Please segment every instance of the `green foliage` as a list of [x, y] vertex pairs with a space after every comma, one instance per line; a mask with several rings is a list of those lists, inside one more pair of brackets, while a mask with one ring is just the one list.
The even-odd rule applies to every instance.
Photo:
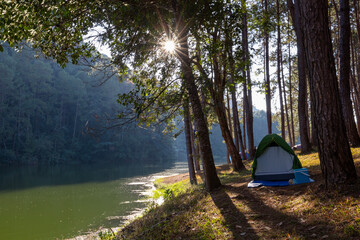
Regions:
[[99, 232], [99, 234], [98, 235], [101, 240], [111, 240], [115, 239], [116, 235], [110, 228], [111, 231], [101, 232], [103, 231]]
[[155, 182], [156, 190], [153, 191], [152, 198], [156, 199], [162, 197], [165, 201], [172, 200], [172, 199], [177, 197], [180, 195], [192, 190], [193, 186], [190, 184], [188, 180], [181, 181], [173, 184], [167, 185], [169, 184], [164, 184], [158, 180]]
[[128, 82], [121, 83], [114, 77], [98, 87], [102, 79], [88, 67], [69, 65], [64, 69], [50, 61], [42, 58], [34, 59], [35, 51], [25, 47], [20, 55], [5, 45], [5, 50], [0, 55], [0, 73], [2, 77], [0, 83], [0, 141], [0, 164], [12, 165], [17, 164], [50, 164], [91, 162], [99, 159], [103, 160], [117, 159], [117, 161], [152, 161], [154, 155], [165, 161], [172, 155], [172, 139], [162, 134], [162, 125], [150, 129], [137, 128], [134, 122], [120, 128], [114, 128], [104, 131], [117, 123], [116, 116], [121, 109], [116, 102], [117, 94], [130, 91], [134, 86]]

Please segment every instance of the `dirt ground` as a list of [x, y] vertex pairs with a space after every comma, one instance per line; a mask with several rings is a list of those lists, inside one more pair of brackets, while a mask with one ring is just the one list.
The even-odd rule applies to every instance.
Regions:
[[[229, 239], [360, 239], [360, 199], [359, 195], [360, 191], [360, 182], [342, 189], [341, 188], [329, 191], [325, 187], [319, 166], [309, 169], [310, 176], [316, 182], [305, 184], [295, 185], [283, 187], [269, 187], [247, 188], [247, 184], [251, 180], [250, 175], [237, 182], [225, 184], [217, 190], [210, 193], [212, 202], [210, 202], [208, 207], [213, 207], [219, 209], [222, 216], [231, 233]], [[188, 174], [183, 174], [170, 177], [164, 179], [164, 183], [170, 184], [189, 178]], [[218, 166], [218, 172], [227, 171], [231, 169], [228, 165]], [[360, 175], [360, 162], [356, 160], [356, 166], [359, 177]]]

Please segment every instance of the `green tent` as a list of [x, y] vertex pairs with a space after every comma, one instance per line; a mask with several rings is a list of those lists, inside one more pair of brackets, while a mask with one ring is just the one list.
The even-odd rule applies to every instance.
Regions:
[[276, 134], [271, 134], [265, 136], [260, 143], [257, 149], [251, 171], [252, 171], [252, 176], [254, 180], [278, 181], [283, 180], [288, 180], [294, 178], [294, 169], [302, 168], [300, 161], [294, 152], [291, 148], [285, 141], [285, 140]]

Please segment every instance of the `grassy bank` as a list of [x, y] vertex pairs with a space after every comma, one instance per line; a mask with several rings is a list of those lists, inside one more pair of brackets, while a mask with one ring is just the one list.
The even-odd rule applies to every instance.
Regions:
[[[240, 173], [233, 172], [229, 166], [223, 166], [218, 169], [219, 176], [224, 186], [216, 191], [209, 193], [205, 191], [201, 183], [202, 178], [198, 177], [199, 185], [194, 187], [190, 185], [186, 175], [161, 179], [156, 182], [157, 191], [153, 193], [155, 197], [162, 196], [165, 200], [164, 204], [160, 206], [150, 205], [144, 216], [132, 222], [116, 235], [116, 239], [360, 239], [360, 182], [342, 189], [328, 191], [324, 188], [317, 153], [299, 156], [304, 167], [308, 167], [312, 178], [317, 182], [313, 183], [284, 187], [262, 187], [254, 189], [247, 188], [247, 184], [251, 179], [250, 170], [244, 170]], [[360, 148], [352, 150], [359, 176], [360, 170]], [[250, 169], [250, 162], [249, 162], [246, 169]]]

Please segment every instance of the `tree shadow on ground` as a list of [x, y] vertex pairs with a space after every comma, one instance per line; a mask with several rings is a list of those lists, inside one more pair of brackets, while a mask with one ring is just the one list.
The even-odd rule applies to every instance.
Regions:
[[225, 220], [226, 225], [227, 225], [232, 233], [233, 233], [234, 239], [259, 239], [259, 238], [254, 230], [248, 222], [246, 216], [240, 212], [238, 208], [234, 204], [234, 203], [229, 196], [222, 187], [211, 193], [211, 197], [215, 204], [217, 206]]
[[291, 236], [295, 235], [298, 236], [305, 237], [305, 239], [318, 239], [327, 234], [327, 239], [338, 239], [341, 237], [335, 233], [335, 226], [327, 221], [318, 221], [315, 223], [310, 223], [304, 222], [301, 218], [287, 214], [277, 210], [276, 209], [265, 204], [263, 200], [258, 196], [257, 189], [250, 189], [243, 187], [225, 186], [224, 188], [228, 191], [237, 194], [234, 198], [233, 196], [234, 201], [241, 201], [246, 204], [246, 205], [256, 217], [256, 221], [259, 221], [265, 230], [272, 231], [274, 236], [282, 237], [290, 235]]

